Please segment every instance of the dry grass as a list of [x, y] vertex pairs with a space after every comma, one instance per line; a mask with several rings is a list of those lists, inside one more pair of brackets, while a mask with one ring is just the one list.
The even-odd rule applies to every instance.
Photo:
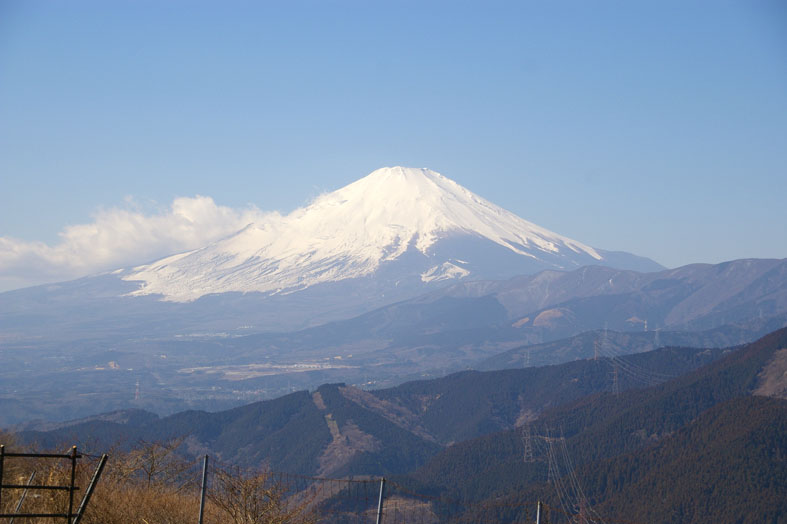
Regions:
[[[180, 443], [144, 443], [130, 452], [112, 452], [82, 520], [81, 524], [193, 524], [197, 522], [200, 502], [199, 484], [201, 480], [200, 464], [184, 460], [175, 452]], [[266, 471], [249, 472], [235, 468], [213, 467], [211, 471], [204, 520], [205, 524], [282, 524], [287, 523], [310, 524], [316, 521], [305, 502], [294, 504]], [[65, 460], [21, 459], [7, 458], [4, 469], [4, 483], [25, 484], [31, 472], [36, 471], [35, 484], [68, 485], [71, 473], [70, 462]], [[54, 513], [67, 512], [68, 500], [66, 493], [50, 491], [30, 491], [25, 499], [20, 512]], [[75, 497], [74, 506], [76, 510], [97, 464], [96, 458], [85, 457], [79, 461], [75, 484], [81, 488]], [[13, 513], [21, 494], [20, 490], [3, 490], [2, 512]], [[5, 434], [0, 433], [0, 443], [6, 443], [6, 451], [20, 451]], [[47, 521], [17, 518], [16, 524], [41, 524]]]

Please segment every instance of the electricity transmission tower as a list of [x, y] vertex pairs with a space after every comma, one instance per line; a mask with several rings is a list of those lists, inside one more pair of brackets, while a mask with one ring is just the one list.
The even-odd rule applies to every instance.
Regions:
[[524, 450], [523, 459], [524, 463], [531, 463], [535, 462], [535, 459], [533, 453], [532, 437], [530, 424], [526, 424], [523, 428], [522, 437]]
[[620, 392], [619, 381], [619, 367], [616, 361], [613, 366], [613, 391], [616, 396], [619, 396]]

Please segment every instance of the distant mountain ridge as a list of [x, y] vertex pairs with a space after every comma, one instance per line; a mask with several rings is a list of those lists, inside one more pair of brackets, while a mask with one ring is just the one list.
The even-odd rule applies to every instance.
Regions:
[[[601, 353], [627, 347], [642, 351], [666, 345], [709, 344], [717, 347], [747, 342], [784, 326], [787, 321], [787, 260], [738, 260], [715, 265], [694, 265], [653, 273], [640, 273], [597, 266], [590, 266], [567, 272], [548, 271], [503, 281], [478, 281], [461, 283], [355, 317], [284, 335], [272, 334], [252, 335], [234, 340], [235, 347], [280, 347], [286, 343], [291, 352], [308, 351], [319, 343], [333, 348], [354, 347], [353, 359], [420, 360], [424, 367], [440, 367], [451, 361], [458, 366], [488, 369], [526, 366], [524, 350], [532, 351], [533, 365], [551, 364], [574, 358], [587, 358], [594, 354], [592, 344], [598, 343]], [[581, 347], [565, 340], [582, 333], [592, 340]], [[604, 347], [600, 332], [605, 329], [610, 331], [609, 347]], [[620, 337], [627, 338], [622, 344], [615, 340]], [[544, 344], [544, 348], [530, 347], [535, 344]]]
[[715, 264], [693, 264], [673, 269], [647, 273], [596, 266], [589, 266], [568, 272], [547, 270], [533, 275], [524, 275], [503, 281], [485, 281], [458, 283], [418, 299], [423, 302], [446, 296], [460, 298], [493, 297], [502, 305], [517, 328], [559, 333], [569, 331], [573, 334], [606, 326], [617, 331], [680, 330], [703, 330], [734, 323], [746, 318], [766, 318], [787, 312], [787, 259], [743, 259]]

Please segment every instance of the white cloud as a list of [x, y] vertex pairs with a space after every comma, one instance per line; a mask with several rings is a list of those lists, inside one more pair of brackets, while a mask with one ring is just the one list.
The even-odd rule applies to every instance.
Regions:
[[91, 223], [69, 226], [59, 233], [60, 241], [55, 245], [25, 241], [8, 237], [0, 237], [0, 290], [71, 279], [110, 270], [142, 264], [165, 256], [198, 248], [236, 232], [250, 223], [258, 223], [277, 219], [279, 214], [262, 212], [255, 207], [236, 209], [218, 205], [209, 197], [177, 197], [166, 211], [150, 213], [142, 212], [130, 201], [125, 208], [113, 208], [96, 212]]

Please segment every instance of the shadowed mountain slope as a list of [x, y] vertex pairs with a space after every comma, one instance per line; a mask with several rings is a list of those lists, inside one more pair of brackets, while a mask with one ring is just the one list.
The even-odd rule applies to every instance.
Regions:
[[[782, 464], [787, 453], [787, 437], [784, 424], [785, 400], [750, 397], [766, 379], [766, 370], [779, 361], [787, 345], [787, 330], [780, 330], [689, 374], [653, 387], [615, 394], [592, 395], [546, 412], [529, 426], [534, 453], [532, 461], [523, 461], [526, 439], [524, 429], [493, 434], [447, 448], [409, 478], [413, 487], [450, 497], [514, 502], [541, 499], [556, 507], [593, 507], [609, 518], [649, 522], [779, 522], [768, 519], [782, 514], [787, 494]], [[518, 513], [512, 510], [498, 514], [501, 522], [513, 522]], [[725, 516], [723, 520], [714, 520], [707, 515]], [[726, 500], [717, 500], [720, 493], [726, 493]], [[581, 486], [581, 495], [574, 489], [572, 485]]]

